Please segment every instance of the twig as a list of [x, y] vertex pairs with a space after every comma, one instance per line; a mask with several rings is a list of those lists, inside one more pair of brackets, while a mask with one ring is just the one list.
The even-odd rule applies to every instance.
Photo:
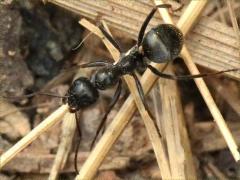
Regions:
[[0, 160], [0, 169], [8, 162], [13, 158], [22, 150], [26, 147], [44, 132], [57, 123], [61, 120], [63, 116], [68, 110], [68, 106], [67, 105], [63, 105], [55, 111], [43, 121], [29, 133], [19, 141], [16, 144], [3, 154], [1, 155]]
[[[136, 102], [136, 104], [144, 121], [145, 125], [147, 129], [150, 140], [152, 143], [160, 170], [161, 170], [162, 174], [161, 174], [163, 178], [169, 178], [171, 177], [167, 158], [160, 138], [159, 137], [157, 130], [152, 120], [145, 109], [140, 98], [137, 90], [135, 86], [135, 82], [127, 76], [126, 75], [125, 81], [126, 81], [133, 96]], [[96, 165], [96, 163], [91, 162], [96, 160], [93, 158], [89, 158], [82, 167], [82, 168], [79, 175], [78, 175], [76, 179], [84, 179], [82, 178], [90, 179], [94, 176], [97, 169], [95, 169]], [[110, 42], [108, 42], [101, 32], [97, 27], [93, 25], [89, 22], [84, 19], [80, 20], [80, 24], [103, 39], [103, 41], [112, 55], [113, 54], [115, 53], [111, 52], [114, 47], [113, 46]], [[104, 151], [96, 147], [92, 152], [91, 155], [94, 156], [98, 156], [102, 157], [104, 153]], [[119, 52], [114, 55], [114, 60], [118, 62]]]
[[[161, 128], [166, 140], [168, 153], [172, 175], [173, 178], [178, 179], [197, 179], [196, 171], [193, 160], [192, 154], [185, 124], [184, 117], [179, 95], [176, 81], [169, 80], [161, 78], [159, 80], [160, 98], [157, 100], [160, 101], [162, 105], [157, 108], [162, 107], [161, 118], [159, 119]], [[169, 69], [168, 73], [173, 73]], [[171, 89], [171, 91], [168, 90]]]
[[48, 179], [50, 180], [54, 180], [57, 179], [59, 172], [59, 171], [63, 169], [66, 163], [66, 161], [69, 155], [72, 145], [72, 141], [76, 127], [76, 122], [74, 114], [72, 113], [67, 112], [64, 117], [63, 119], [62, 128], [61, 141], [58, 147], [58, 150], [56, 155], [54, 161], [50, 174]]
[[[231, 152], [233, 156], [236, 161], [240, 160], [240, 154], [239, 154], [237, 145], [229, 129], [226, 124], [224, 119], [216, 105], [205, 83], [202, 78], [198, 78], [200, 79], [194, 79], [195, 82], [210, 111], [222, 134], [226, 141]], [[192, 1], [187, 10], [186, 10], [177, 24], [177, 26], [184, 30], [189, 28], [192, 26], [190, 25], [185, 25], [183, 20], [185, 19], [183, 18], [189, 18], [189, 15], [194, 18], [195, 13], [191, 13], [191, 11], [197, 11], [201, 12], [202, 8], [203, 8], [207, 1], [205, 0], [201, 0], [203, 1]], [[186, 46], [184, 44], [181, 54], [184, 60], [184, 61], [188, 68], [192, 75], [193, 74], [198, 74], [200, 73], [197, 68], [195, 64], [193, 63], [192, 58]], [[166, 23], [170, 23], [172, 24], [173, 22], [170, 16], [167, 11], [163, 9], [159, 9], [160, 13], [162, 14], [163, 18]], [[155, 0], [155, 4], [163, 2], [160, 0]], [[193, 22], [191, 18], [190, 20], [188, 21]], [[186, 30], [182, 32], [185, 34]]]

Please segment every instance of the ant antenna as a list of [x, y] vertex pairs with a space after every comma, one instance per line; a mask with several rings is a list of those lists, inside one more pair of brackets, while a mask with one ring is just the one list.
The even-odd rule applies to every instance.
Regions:
[[77, 46], [72, 49], [74, 51], [78, 49], [83, 43], [86, 39], [90, 37], [90, 35], [94, 34], [91, 32], [89, 32]]
[[8, 99], [17, 99], [28, 98], [32, 97], [36, 95], [41, 95], [53, 97], [58, 98], [66, 98], [70, 96], [63, 96], [52, 94], [41, 92], [36, 92], [29, 94], [20, 96], [16, 97], [18, 96], [11, 96], [5, 97], [7, 96], [2, 96], [3, 98]]

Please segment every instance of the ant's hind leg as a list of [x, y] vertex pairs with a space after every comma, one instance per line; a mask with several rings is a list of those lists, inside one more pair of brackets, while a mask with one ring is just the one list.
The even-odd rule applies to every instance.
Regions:
[[[148, 107], [145, 101], [144, 93], [141, 83], [138, 78], [136, 74], [134, 73], [130, 74], [132, 75], [135, 81], [138, 91], [139, 94], [141, 99], [146, 111], [148, 112], [149, 116], [153, 119], [155, 119]], [[158, 129], [158, 126], [157, 126], [155, 121], [153, 121], [157, 129]], [[158, 132], [160, 132], [159, 129]], [[160, 133], [159, 134], [161, 137]]]
[[144, 93], [141, 83], [138, 78], [136, 74], [134, 73], [131, 74], [135, 81], [139, 94], [142, 101], [146, 109], [146, 107], [144, 95]]
[[169, 4], [163, 4], [155, 6], [152, 10], [148, 15], [144, 21], [139, 32], [137, 45], [139, 48], [141, 44], [145, 33], [145, 31], [147, 27], [147, 26], [152, 18], [154, 14], [158, 8], [169, 8], [173, 7]]
[[78, 156], [78, 152], [81, 140], [82, 135], [80, 126], [79, 122], [79, 118], [77, 112], [75, 112], [75, 118], [76, 122], [77, 130], [79, 136], [79, 140], [76, 147], [75, 151], [74, 162], [74, 166], [76, 174], [80, 173], [79, 172], [77, 162]]
[[107, 117], [110, 112], [118, 100], [120, 96], [122, 88], [122, 82], [120, 78], [118, 85], [118, 86], [113, 97], [109, 107], [106, 112], [102, 119], [101, 120], [101, 121], [98, 127], [95, 135], [90, 147], [90, 149], [92, 149], [94, 144], [95, 144], [95, 142], [102, 128], [102, 126], [103, 128], [106, 122], [107, 118]]
[[163, 73], [159, 71], [154, 67], [150, 65], [148, 65], [148, 68], [156, 75], [163, 78], [174, 80], [190, 80], [192, 79], [205, 77], [212, 76], [228, 72], [239, 71], [240, 71], [240, 69], [238, 68], [225, 70], [212, 73], [207, 73], [191, 75], [185, 75], [177, 76], [169, 74]]

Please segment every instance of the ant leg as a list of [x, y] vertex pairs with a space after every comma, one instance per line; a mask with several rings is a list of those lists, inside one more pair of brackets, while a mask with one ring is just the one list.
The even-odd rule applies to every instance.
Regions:
[[90, 35], [94, 34], [91, 32], [89, 33], [88, 33], [76, 47], [72, 48], [73, 51], [77, 50], [79, 47], [80, 49], [80, 47], [86, 39], [90, 37]]
[[164, 72], [169, 65], [172, 64], [175, 59], [179, 58], [181, 57], [178, 57], [174, 59], [169, 60], [171, 61], [166, 62], [166, 63], [160, 71], [160, 72]]
[[122, 82], [120, 78], [118, 85], [118, 86], [113, 97], [109, 107], [102, 119], [100, 125], [99, 125], [93, 140], [91, 144], [90, 149], [92, 149], [99, 134], [107, 119], [107, 117], [110, 112], [118, 100], [120, 96], [122, 88]]
[[141, 47], [140, 46], [142, 42], [145, 31], [147, 26], [152, 18], [154, 14], [158, 8], [169, 8], [173, 7], [169, 4], [163, 4], [155, 6], [152, 10], [148, 15], [144, 21], [140, 30], [138, 37], [137, 47]]
[[[104, 35], [111, 43], [120, 53], [124, 53], [123, 52], [120, 46], [119, 45], [113, 38], [104, 28], [102, 24], [99, 26], [99, 28]], [[91, 31], [90, 33], [86, 35], [83, 39], [77, 46], [72, 49], [73, 51], [78, 49], [89, 36], [93, 34]]]
[[100, 67], [105, 66], [112, 65], [112, 63], [104, 61], [94, 61], [96, 62], [91, 62], [83, 64], [77, 65], [78, 67], [83, 68], [96, 67]]
[[134, 78], [139, 94], [141, 99], [145, 107], [146, 107], [145, 103], [144, 92], [141, 84], [136, 74], [134, 73], [133, 73], [130, 75]]
[[226, 72], [239, 71], [240, 69], [238, 68], [225, 70], [212, 73], [207, 73], [192, 75], [187, 75], [177, 76], [169, 74], [166, 74], [159, 71], [157, 69], [150, 65], [146, 66], [156, 75], [163, 78], [175, 80], [190, 80], [196, 78], [200, 78], [210, 76], [221, 74]]
[[77, 64], [72, 67], [65, 69], [61, 71], [62, 73], [65, 72], [70, 71], [74, 71], [78, 69], [78, 68], [82, 68], [97, 67], [102, 67], [110, 65], [112, 65], [112, 63], [104, 61], [94, 61], [96, 62], [91, 62], [83, 64]]
[[79, 123], [79, 120], [77, 112], [75, 112], [75, 117], [77, 129], [78, 134], [80, 139], [79, 140], [76, 147], [75, 151], [74, 162], [74, 166], [76, 174], [80, 173], [79, 172], [77, 162], [78, 156], [78, 152], [81, 140], [82, 135], [81, 130]]
[[[148, 107], [146, 103], [145, 102], [144, 92], [140, 81], [139, 80], [136, 74], [134, 73], [131, 74], [135, 80], [138, 91], [139, 94], [144, 106], [146, 111], [148, 112], [149, 116], [153, 119], [155, 119]], [[155, 125], [155, 126], [158, 130], [159, 136], [161, 137], [160, 131], [155, 121], [153, 121]]]
[[54, 94], [52, 94], [43, 92], [39, 92], [39, 91], [37, 92], [32, 92], [34, 93], [18, 96], [0, 96], [0, 97], [5, 99], [9, 101], [15, 101], [25, 98], [29, 98], [37, 95], [41, 95], [57, 98], [65, 98], [69, 97], [65, 95], [66, 96], [62, 96]]
[[107, 39], [108, 39], [115, 48], [121, 53], [123, 53], [123, 51], [121, 47], [119, 45], [108, 32], [104, 29], [103, 25], [99, 26], [99, 28]]

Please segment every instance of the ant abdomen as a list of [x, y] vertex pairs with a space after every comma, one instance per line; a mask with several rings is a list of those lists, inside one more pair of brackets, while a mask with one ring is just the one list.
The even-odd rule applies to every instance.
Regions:
[[64, 103], [68, 103], [69, 107], [69, 111], [73, 113], [81, 109], [89, 106], [95, 103], [97, 100], [99, 96], [98, 90], [96, 89], [90, 81], [90, 80], [84, 77], [79, 77], [81, 78], [76, 79], [71, 86], [68, 91], [65, 98], [63, 99]]
[[182, 48], [183, 42], [183, 35], [181, 31], [175, 26], [170, 24], [161, 24], [156, 27], [151, 29], [144, 37], [142, 44], [143, 51], [145, 56], [150, 60], [156, 63], [164, 63], [168, 61], [177, 58]]

